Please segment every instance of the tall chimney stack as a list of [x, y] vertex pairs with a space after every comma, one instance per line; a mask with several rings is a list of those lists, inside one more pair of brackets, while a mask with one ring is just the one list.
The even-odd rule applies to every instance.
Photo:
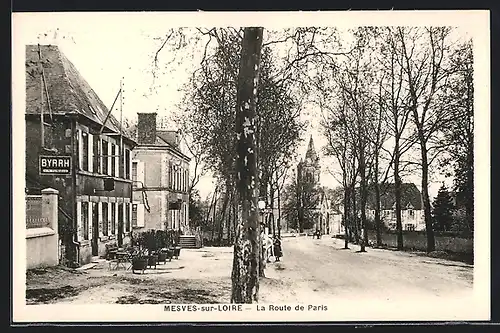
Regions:
[[157, 113], [138, 113], [138, 123], [137, 127], [138, 141], [139, 144], [154, 144], [156, 141], [156, 119]]

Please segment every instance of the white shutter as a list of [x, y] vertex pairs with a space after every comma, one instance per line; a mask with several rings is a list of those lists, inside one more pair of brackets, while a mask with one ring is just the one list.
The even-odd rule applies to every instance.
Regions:
[[77, 241], [79, 241], [81, 237], [82, 233], [82, 225], [81, 206], [81, 202], [79, 201], [77, 201], [76, 209], [77, 227]]
[[[119, 177], [119, 170], [120, 160], [119, 156], [115, 157], [112, 158], [115, 158], [115, 176], [118, 177]], [[119, 145], [115, 145], [115, 155], [119, 155], [120, 153], [119, 149], [120, 147]]]
[[144, 163], [144, 162], [138, 161], [137, 166], [137, 186], [140, 188], [146, 185], [144, 183], [145, 176]]
[[83, 166], [83, 139], [82, 130], [80, 129], [77, 130], [78, 142], [78, 157], [79, 169], [82, 170]]
[[115, 233], [113, 234], [117, 235], [118, 233], [119, 227], [118, 223], [118, 219], [119, 215], [118, 217], [119, 205], [117, 201], [114, 206], [115, 206], [115, 217], [114, 221], [115, 229]]
[[111, 202], [108, 201], [107, 208], [107, 230], [108, 236], [111, 235], [111, 224], [112, 212], [111, 214], [112, 207]]
[[107, 154], [108, 156], [106, 157], [107, 161], [107, 175], [111, 176], [111, 167], [112, 163], [111, 156], [110, 157], [112, 150], [111, 150], [112, 145], [111, 142], [108, 141], [107, 143], [108, 147]]
[[131, 233], [132, 229], [132, 208], [133, 204], [131, 203], [128, 205], [129, 209], [129, 230]]
[[102, 203], [98, 201], [97, 206], [98, 225], [98, 234], [100, 238], [101, 236], [102, 238], [103, 234], [104, 218], [102, 214]]
[[123, 202], [122, 205], [122, 212], [123, 210], [122, 219], [122, 228], [121, 232], [123, 235], [126, 231], [126, 216], [127, 218], [126, 210], [127, 206], [125, 202]]
[[89, 133], [88, 136], [88, 170], [89, 172], [93, 172], [93, 154], [94, 154], [93, 150], [93, 146], [94, 136], [93, 135]]
[[133, 151], [129, 150], [129, 155], [128, 153], [129, 159], [128, 158], [129, 167], [129, 179], [132, 180], [132, 152]]
[[88, 238], [89, 240], [92, 239], [92, 233], [93, 215], [94, 203], [92, 202], [88, 202], [88, 221], [87, 225], [88, 231]]
[[144, 206], [141, 202], [140, 204], [137, 204], [137, 227], [144, 227], [145, 223], [144, 225]]

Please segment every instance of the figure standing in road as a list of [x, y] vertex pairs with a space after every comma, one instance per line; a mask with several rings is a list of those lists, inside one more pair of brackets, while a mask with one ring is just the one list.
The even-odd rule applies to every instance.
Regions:
[[279, 236], [275, 236], [273, 247], [274, 247], [274, 251], [275, 261], [280, 261], [280, 259], [283, 255], [282, 250], [280, 237]]

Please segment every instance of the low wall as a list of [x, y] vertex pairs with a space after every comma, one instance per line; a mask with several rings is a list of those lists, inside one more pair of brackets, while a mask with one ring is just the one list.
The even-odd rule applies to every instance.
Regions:
[[40, 196], [36, 195], [26, 195], [26, 268], [29, 269], [41, 267], [55, 266], [59, 264], [59, 245], [58, 224], [58, 191], [52, 188], [42, 189]]
[[[458, 253], [473, 253], [474, 242], [472, 238], [467, 238], [447, 236], [435, 235], [435, 243], [436, 251], [444, 251]], [[427, 239], [425, 233], [415, 232], [405, 232], [403, 235], [403, 242], [404, 248], [425, 251], [427, 247]], [[397, 233], [382, 233], [381, 236], [383, 244], [390, 247], [397, 247]], [[376, 242], [376, 235], [375, 231], [370, 231], [368, 236], [370, 241]]]
[[33, 228], [27, 229], [26, 240], [27, 251], [26, 256], [26, 260], [27, 269], [58, 265], [59, 256], [58, 251], [58, 235], [52, 228]]

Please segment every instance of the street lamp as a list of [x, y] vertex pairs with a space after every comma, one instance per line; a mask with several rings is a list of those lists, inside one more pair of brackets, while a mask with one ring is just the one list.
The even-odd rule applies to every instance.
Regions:
[[[264, 225], [264, 209], [266, 208], [266, 204], [265, 201], [261, 200], [258, 201], [258, 206], [261, 217], [261, 225]], [[266, 232], [265, 232], [266, 234], [268, 233]]]

